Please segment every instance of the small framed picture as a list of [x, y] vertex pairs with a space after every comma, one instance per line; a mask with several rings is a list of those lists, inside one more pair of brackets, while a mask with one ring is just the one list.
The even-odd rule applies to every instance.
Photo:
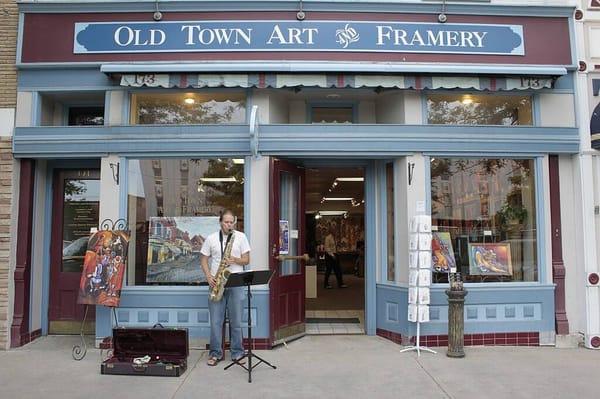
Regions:
[[512, 268], [510, 243], [468, 243], [469, 262], [470, 266], [469, 271], [470, 275], [497, 275], [512, 276], [513, 272]]
[[434, 271], [438, 272], [447, 273], [452, 272], [452, 269], [456, 269], [456, 262], [453, 249], [450, 232], [434, 232], [432, 236], [432, 264]]

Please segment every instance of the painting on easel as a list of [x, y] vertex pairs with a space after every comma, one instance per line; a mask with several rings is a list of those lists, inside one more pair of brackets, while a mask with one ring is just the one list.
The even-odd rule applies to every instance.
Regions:
[[121, 230], [103, 230], [93, 233], [89, 239], [82, 272], [77, 303], [81, 304], [110, 306], [115, 307], [119, 305], [124, 276], [129, 238], [129, 232]]

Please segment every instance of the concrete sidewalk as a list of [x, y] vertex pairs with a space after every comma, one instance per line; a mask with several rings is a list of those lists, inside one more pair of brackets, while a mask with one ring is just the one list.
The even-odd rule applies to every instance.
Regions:
[[117, 397], [146, 399], [159, 398], [258, 398], [262, 399], [279, 398], [451, 398], [600, 398], [596, 384], [600, 377], [600, 352], [583, 349], [558, 349], [546, 347], [467, 347], [465, 359], [450, 359], [445, 356], [445, 348], [439, 348], [438, 354], [423, 353], [419, 359], [415, 352], [400, 353], [401, 347], [382, 338], [357, 335], [335, 336], [309, 336], [270, 351], [257, 351], [259, 355], [277, 366], [276, 371], [260, 364], [254, 371], [252, 384], [247, 383], [247, 373], [237, 365], [226, 372], [222, 368], [229, 362], [222, 362], [216, 367], [205, 366], [207, 351], [191, 350], [188, 370], [180, 378], [129, 376], [108, 376], [100, 374], [100, 350], [91, 348], [84, 359], [78, 362], [71, 359], [71, 346], [78, 341], [73, 337], [43, 337], [22, 348], [0, 353], [0, 398], [84, 398], [88, 399]]

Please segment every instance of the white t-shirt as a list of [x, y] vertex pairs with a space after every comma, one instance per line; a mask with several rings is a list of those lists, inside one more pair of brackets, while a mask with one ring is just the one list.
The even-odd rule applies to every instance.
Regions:
[[[209, 261], [209, 267], [210, 273], [214, 276], [218, 270], [221, 259], [221, 254], [225, 249], [227, 240], [227, 236], [223, 234], [223, 241], [221, 247], [220, 235], [220, 231], [218, 231], [209, 235], [204, 242], [201, 249], [201, 254], [210, 258]], [[250, 251], [250, 246], [246, 235], [242, 232], [234, 231], [232, 239], [233, 241], [230, 257], [240, 258], [244, 254]], [[243, 266], [235, 264], [231, 264], [229, 268], [231, 272], [239, 272], [243, 271]]]

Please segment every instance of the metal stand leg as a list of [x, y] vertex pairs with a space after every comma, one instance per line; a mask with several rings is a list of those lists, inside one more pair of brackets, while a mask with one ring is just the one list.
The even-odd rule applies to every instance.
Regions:
[[[235, 364], [236, 364], [248, 371], [248, 382], [251, 383], [252, 381], [252, 370], [257, 366], [262, 363], [276, 370], [276, 366], [273, 365], [259, 356], [252, 353], [252, 338], [251, 315], [251, 295], [250, 284], [247, 285], [247, 293], [248, 297], [247, 301], [248, 321], [247, 325], [248, 327], [248, 349], [246, 353], [240, 358], [232, 361], [229, 365], [224, 368], [224, 371], [228, 369]], [[248, 359], [248, 367], [240, 363], [243, 359]], [[256, 364], [252, 365], [252, 359], [255, 358], [259, 360]]]
[[437, 352], [429, 348], [420, 345], [420, 322], [417, 322], [417, 330], [416, 345], [414, 346], [410, 346], [401, 350], [400, 353], [411, 351], [417, 351], [418, 356], [420, 357], [420, 351], [424, 351], [436, 354]]
[[73, 359], [79, 361], [83, 359], [86, 355], [87, 351], [87, 345], [85, 341], [84, 328], [87, 316], [89, 305], [85, 305], [84, 317], [81, 324], [80, 335], [81, 341], [81, 345], [74, 345], [72, 349], [72, 355]]

